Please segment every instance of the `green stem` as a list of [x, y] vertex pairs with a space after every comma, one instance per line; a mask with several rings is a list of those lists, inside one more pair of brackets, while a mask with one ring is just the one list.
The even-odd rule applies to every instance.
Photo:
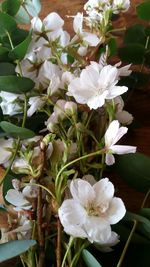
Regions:
[[[31, 187], [32, 185], [35, 186], [40, 187], [41, 188], [48, 192], [50, 196], [54, 199], [55, 199], [55, 195], [47, 188], [44, 186], [40, 184], [32, 183], [30, 183]], [[26, 186], [30, 184], [28, 183], [24, 183], [25, 184], [22, 184]]]
[[150, 189], [149, 189], [145, 196], [141, 206], [141, 208], [144, 208], [145, 205], [148, 197], [149, 197], [150, 191]]
[[103, 154], [104, 150], [105, 149], [100, 149], [102, 150], [99, 150], [95, 152], [90, 153], [86, 155], [80, 157], [76, 159], [75, 159], [72, 161], [63, 166], [58, 173], [56, 177], [55, 184], [56, 189], [57, 191], [57, 187], [59, 186], [59, 178], [62, 173], [66, 168], [79, 161], [82, 160], [86, 159], [90, 157], [95, 156], [102, 154]]
[[118, 263], [117, 266], [117, 267], [121, 267], [122, 264], [126, 253], [128, 248], [133, 235], [135, 231], [137, 225], [137, 221], [136, 220], [132, 221], [134, 222], [132, 229], [126, 243], [120, 258]]
[[68, 246], [65, 254], [63, 260], [61, 267], [64, 267], [65, 265], [66, 259], [71, 248], [73, 244], [74, 240], [75, 239], [71, 236], [69, 240]]
[[8, 31], [6, 31], [6, 33], [8, 37], [10, 44], [12, 49], [14, 49], [14, 48], [11, 37]]

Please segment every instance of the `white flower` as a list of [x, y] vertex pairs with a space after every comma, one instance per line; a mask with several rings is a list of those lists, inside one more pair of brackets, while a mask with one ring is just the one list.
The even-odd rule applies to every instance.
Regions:
[[79, 37], [83, 39], [82, 40], [88, 44], [88, 45], [93, 46], [97, 46], [100, 41], [100, 40], [95, 34], [84, 31], [83, 30], [83, 14], [81, 13], [77, 13], [77, 14], [74, 19], [73, 26], [74, 30]]
[[1, 101], [0, 105], [4, 115], [8, 115], [12, 116], [16, 114], [24, 112], [23, 111], [23, 105], [21, 105], [21, 103], [23, 104], [24, 96], [20, 95], [21, 94], [17, 94], [1, 91], [0, 93]]
[[13, 208], [17, 211], [24, 210], [30, 210], [32, 207], [31, 203], [27, 200], [23, 193], [19, 191], [14, 189], [9, 189], [5, 197], [6, 200], [16, 208]]
[[7, 140], [3, 138], [0, 138], [0, 164], [5, 164], [9, 161], [11, 157], [13, 152], [12, 151], [14, 145], [14, 141], [13, 139], [9, 139]]
[[30, 106], [30, 107], [27, 112], [27, 116], [30, 117], [38, 110], [39, 110], [44, 106], [45, 102], [42, 98], [41, 96], [33, 96], [35, 97], [30, 97], [29, 100], [29, 102], [28, 102]]
[[119, 122], [116, 120], [115, 120], [111, 122], [106, 132], [104, 137], [105, 141], [106, 155], [106, 160], [105, 160], [107, 165], [112, 165], [115, 161], [115, 159], [113, 155], [111, 154], [122, 154], [135, 153], [136, 151], [136, 147], [134, 146], [119, 145], [115, 145], [121, 138], [123, 135], [127, 133], [128, 129], [127, 127], [120, 127], [119, 129]]
[[113, 13], [117, 14], [117, 12], [118, 14], [120, 10], [121, 11], [125, 12], [129, 9], [130, 5], [130, 0], [113, 0], [112, 9], [113, 9]]
[[70, 186], [70, 190], [73, 198], [65, 200], [64, 201], [58, 211], [59, 217], [62, 224], [65, 232], [72, 236], [82, 238], [87, 238], [91, 242], [96, 242], [100, 244], [105, 244], [110, 243], [114, 234], [111, 230], [111, 224], [115, 224], [121, 220], [125, 214], [125, 207], [121, 199], [114, 197], [114, 187], [107, 177], [99, 181], [92, 186], [86, 181], [81, 179], [77, 179], [71, 182]]
[[119, 96], [115, 98], [114, 101], [116, 113], [115, 112], [115, 117], [120, 123], [124, 125], [128, 125], [131, 124], [134, 118], [133, 118], [132, 114], [131, 114], [128, 112], [124, 110], [123, 111], [124, 103], [124, 102], [121, 96]]
[[82, 104], [86, 104], [88, 105], [90, 109], [96, 109], [103, 106], [105, 102], [105, 99], [112, 99], [116, 97], [117, 96], [122, 94], [128, 90], [128, 88], [124, 86], [118, 86], [116, 85], [118, 81], [118, 71], [116, 67], [109, 65], [103, 67], [97, 63], [95, 62], [91, 62], [91, 64], [84, 69], [81, 73], [79, 78], [76, 78], [69, 83], [68, 91], [67, 95], [72, 96], [73, 96], [78, 103]]

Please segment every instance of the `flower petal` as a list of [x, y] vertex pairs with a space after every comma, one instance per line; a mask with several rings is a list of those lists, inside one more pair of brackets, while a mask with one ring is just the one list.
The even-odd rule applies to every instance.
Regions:
[[64, 228], [67, 229], [67, 227], [71, 225], [75, 225], [80, 226], [85, 222], [87, 214], [86, 213], [85, 209], [78, 203], [73, 199], [67, 199], [66, 201], [65, 199], [58, 211], [58, 214], [61, 222]]
[[105, 143], [106, 147], [107, 147], [109, 148], [113, 143], [114, 145], [114, 139], [115, 139], [119, 129], [119, 122], [116, 120], [115, 120], [111, 122], [105, 134]]
[[95, 198], [95, 193], [92, 186], [87, 181], [80, 179], [76, 179], [72, 181], [71, 180], [70, 189], [71, 193], [75, 201], [76, 201], [82, 205], [84, 207], [88, 207], [88, 204], [93, 202]]
[[96, 205], [100, 206], [101, 205], [105, 204], [106, 202], [106, 206], [108, 202], [113, 198], [114, 192], [114, 187], [112, 183], [110, 182], [108, 178], [103, 178], [94, 185], [93, 188], [95, 192], [96, 197], [95, 200]]
[[68, 235], [78, 238], [76, 237], [81, 238], [86, 238], [88, 237], [86, 232], [83, 230], [81, 226], [75, 225], [67, 225], [64, 229], [64, 230]]
[[25, 206], [30, 204], [28, 200], [26, 200], [26, 199], [21, 192], [18, 191], [14, 189], [10, 189], [7, 193], [5, 197], [6, 200], [11, 204], [17, 207], [20, 207]]
[[107, 221], [111, 224], [115, 224], [119, 222], [124, 216], [126, 212], [126, 210], [123, 202], [120, 198], [114, 197], [110, 203], [109, 208], [107, 211]]
[[91, 242], [96, 242], [101, 244], [105, 244], [110, 239], [111, 235], [111, 228], [110, 226], [105, 219], [92, 216], [94, 217], [89, 217], [84, 225], [85, 231], [86, 231], [88, 236], [88, 240]]
[[115, 163], [115, 159], [113, 155], [111, 154], [106, 154], [105, 163], [109, 166], [114, 164]]
[[52, 31], [56, 30], [60, 28], [64, 25], [64, 21], [63, 20], [56, 12], [53, 12], [49, 14], [43, 21], [44, 27], [45, 25], [45, 30], [48, 31]]
[[120, 145], [114, 145], [109, 148], [114, 152], [112, 153], [121, 154], [135, 153], [137, 148], [134, 146]]

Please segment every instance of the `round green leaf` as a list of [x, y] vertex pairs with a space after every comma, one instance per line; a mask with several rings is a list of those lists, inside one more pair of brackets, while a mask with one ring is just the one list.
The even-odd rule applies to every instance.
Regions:
[[17, 26], [16, 21], [9, 15], [5, 13], [0, 12], [0, 36], [5, 36], [7, 33], [8, 31], [9, 33], [12, 32]]
[[124, 43], [127, 44], [131, 44], [135, 43], [145, 45], [146, 41], [145, 27], [144, 26], [140, 24], [135, 24], [137, 25], [134, 25], [127, 29], [127, 30], [124, 37]]
[[5, 62], [9, 60], [8, 57], [9, 49], [8, 49], [4, 47], [1, 47], [0, 45], [0, 62], [4, 62], [5, 60]]
[[135, 43], [136, 44], [130, 44], [126, 45], [123, 47], [119, 49], [118, 54], [119, 52], [119, 57], [120, 57], [122, 61], [131, 63], [136, 64], [141, 64], [143, 61], [145, 54], [145, 47], [139, 44]]
[[5, 62], [1, 62], [3, 63], [0, 63], [0, 76], [10, 75], [14, 75], [15, 73], [15, 66], [13, 64]]
[[132, 154], [122, 155], [116, 156], [116, 162], [114, 167], [115, 169], [119, 174], [121, 178], [122, 178], [131, 186], [142, 192], [146, 192], [149, 190], [150, 186], [150, 158], [140, 153], [134, 153], [136, 154]]
[[4, 132], [5, 132], [10, 136], [16, 137], [16, 138], [18, 137], [22, 139], [24, 139], [31, 138], [35, 136], [34, 132], [26, 128], [19, 127], [9, 122], [5, 121], [1, 121], [0, 124], [0, 126]]
[[9, 57], [14, 60], [16, 60], [17, 59], [22, 60], [26, 54], [27, 50], [32, 38], [32, 36], [31, 32], [30, 32], [26, 39], [21, 43], [16, 46], [11, 52], [10, 50]]
[[95, 258], [88, 250], [84, 249], [82, 252], [82, 256], [85, 262], [87, 267], [102, 267], [102, 265], [100, 265], [100, 264]]
[[16, 19], [17, 23], [22, 24], [30, 24], [30, 18], [27, 12], [22, 5], [19, 10], [15, 16], [15, 21]]
[[6, 201], [5, 197], [8, 191], [8, 190], [13, 189], [14, 189], [12, 184], [12, 180], [15, 179], [17, 179], [15, 174], [14, 176], [9, 173], [10, 174], [7, 174], [3, 181], [2, 191], [4, 200], [5, 200], [6, 204], [8, 204], [10, 203]]
[[25, 93], [33, 89], [34, 87], [34, 82], [30, 79], [25, 77], [11, 76], [0, 76], [0, 91], [6, 91], [8, 92], [20, 94]]
[[28, 13], [33, 17], [38, 16], [39, 13], [41, 9], [41, 5], [40, 0], [27, 0], [29, 1], [25, 1], [24, 6]]
[[18, 240], [14, 241], [11, 241], [6, 243], [0, 244], [0, 263], [2, 263], [2, 262], [17, 256], [25, 252], [31, 248], [32, 246], [36, 245], [36, 241], [34, 240]]
[[7, 0], [3, 2], [2, 5], [2, 11], [9, 14], [9, 15], [14, 16], [18, 11], [20, 7], [21, 3], [21, 1], [19, 0], [12, 0], [14, 1], [10, 0]]
[[145, 217], [150, 220], [150, 208], [142, 208], [139, 213], [141, 215]]
[[147, 2], [142, 3], [139, 5], [138, 5], [136, 9], [137, 13], [137, 14], [140, 19], [147, 20], [149, 21], [150, 19], [150, 1], [145, 1]]

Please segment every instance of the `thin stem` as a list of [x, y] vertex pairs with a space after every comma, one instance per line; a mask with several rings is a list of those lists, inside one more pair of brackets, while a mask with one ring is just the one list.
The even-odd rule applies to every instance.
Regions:
[[118, 263], [117, 266], [117, 267], [121, 267], [122, 264], [126, 253], [131, 240], [134, 233], [137, 225], [137, 221], [136, 220], [132, 221], [134, 222], [132, 229], [126, 243], [120, 258]]
[[63, 260], [61, 267], [64, 267], [65, 265], [66, 259], [73, 244], [74, 240], [75, 239], [71, 236], [69, 240], [68, 246], [65, 254]]
[[57, 242], [56, 257], [56, 263], [57, 267], [60, 267], [61, 265], [61, 224], [59, 218], [57, 220]]
[[145, 205], [148, 197], [149, 197], [150, 191], [150, 189], [149, 189], [145, 196], [141, 206], [141, 208], [144, 208]]
[[[40, 184], [32, 183], [30, 183], [31, 187], [32, 185], [35, 186], [40, 187], [41, 188], [48, 192], [50, 196], [54, 199], [55, 199], [55, 195], [47, 188], [44, 186]], [[24, 183], [25, 186], [30, 184], [28, 183]]]
[[39, 250], [39, 258], [38, 267], [42, 267], [44, 266], [45, 256], [44, 248], [45, 244], [44, 235], [42, 227], [42, 215], [43, 211], [42, 202], [42, 190], [43, 189], [39, 188], [38, 200], [37, 207], [37, 224], [38, 234]]
[[25, 124], [27, 116], [27, 98], [25, 93], [24, 97], [25, 95], [24, 104], [24, 112], [22, 124], [22, 128], [26, 127], [25, 126]]
[[8, 31], [6, 31], [6, 33], [8, 37], [10, 44], [12, 49], [14, 49], [14, 48], [11, 37]]

